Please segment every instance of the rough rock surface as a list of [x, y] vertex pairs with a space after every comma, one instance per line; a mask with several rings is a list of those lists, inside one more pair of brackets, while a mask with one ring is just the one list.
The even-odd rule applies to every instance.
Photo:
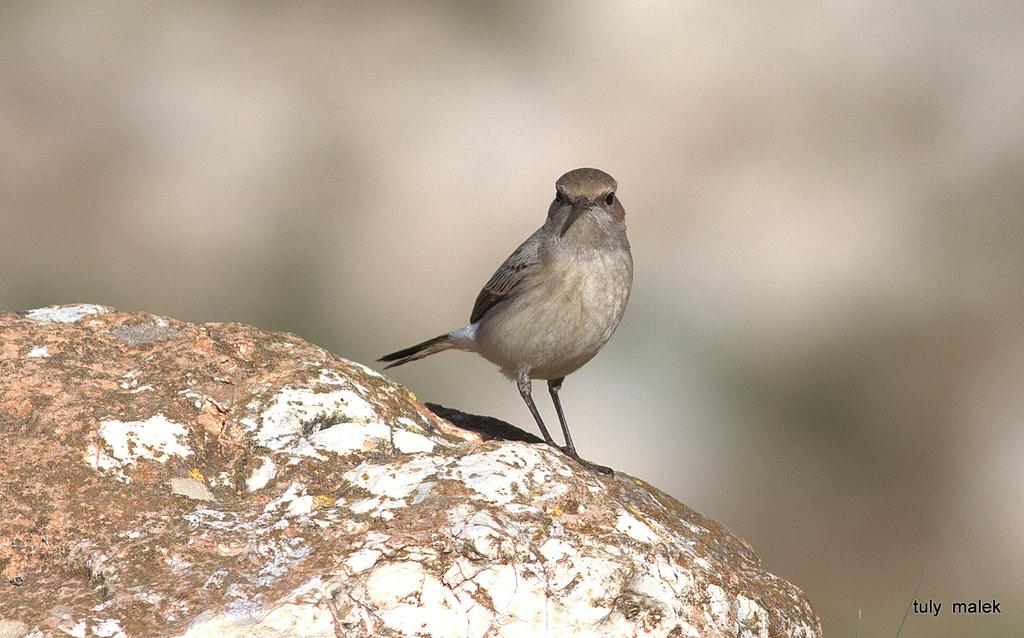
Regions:
[[448, 411], [463, 428], [437, 416], [406, 390], [374, 372], [297, 338], [233, 324], [198, 325], [82, 304], [0, 315], [0, 635], [7, 636], [425, 636], [819, 636], [821, 628], [800, 590], [762, 570], [749, 545], [722, 527], [633, 477], [596, 475], [502, 423]]

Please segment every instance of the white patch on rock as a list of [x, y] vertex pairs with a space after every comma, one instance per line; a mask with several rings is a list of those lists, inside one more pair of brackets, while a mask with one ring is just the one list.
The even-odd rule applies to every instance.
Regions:
[[559, 603], [555, 610], [558, 615], [558, 625], [570, 628], [569, 635], [575, 632], [584, 633], [599, 625], [611, 610], [607, 605], [613, 602], [607, 598], [607, 592], [611, 589], [622, 587], [619, 580], [622, 561], [596, 555], [589, 555], [588, 548], [576, 548], [574, 553], [568, 556], [566, 561], [557, 563], [546, 579], [550, 589], [560, 591]]
[[342, 475], [345, 479], [372, 493], [375, 497], [360, 500], [353, 503], [349, 508], [353, 513], [362, 514], [369, 513], [371, 516], [389, 520], [395, 515], [390, 510], [399, 509], [407, 506], [406, 498], [414, 492], [418, 495], [425, 489], [429, 490], [430, 484], [424, 482], [427, 478], [437, 473], [437, 467], [432, 457], [416, 457], [404, 464], [394, 465], [380, 465], [364, 463]]
[[709, 613], [717, 624], [725, 627], [728, 622], [729, 616], [729, 612], [731, 605], [726, 591], [719, 586], [712, 583], [706, 585], [705, 589], [709, 598]]
[[207, 577], [202, 586], [203, 589], [208, 589], [212, 587], [218, 587], [223, 584], [225, 580], [229, 575], [229, 571], [222, 568], [215, 571]]
[[254, 626], [246, 631], [239, 631], [239, 636], [277, 637], [286, 636], [317, 638], [321, 637], [332, 638], [336, 636], [334, 621], [329, 606], [325, 605], [314, 605], [299, 603], [290, 603], [275, 608]]
[[292, 482], [289, 486], [282, 494], [281, 496], [271, 501], [264, 506], [264, 512], [270, 512], [283, 505], [287, 505], [304, 493], [306, 488], [302, 483]]
[[183, 518], [193, 525], [209, 527], [214, 529], [227, 530], [234, 530], [238, 524], [239, 518], [237, 514], [201, 507], [184, 515]]
[[[235, 584], [228, 587], [224, 595], [238, 599], [229, 603], [226, 611], [206, 611], [198, 615], [185, 632], [178, 638], [279, 638], [283, 636], [292, 636], [300, 638], [333, 638], [337, 635], [331, 593], [321, 578], [314, 576], [270, 609], [249, 600], [249, 595]], [[285, 550], [288, 560], [303, 559], [308, 552], [299, 556], [291, 548]], [[281, 549], [275, 548], [275, 556]]]
[[407, 417], [398, 417], [397, 422], [401, 424], [412, 428], [418, 430], [423, 430], [423, 426], [412, 419]]
[[[347, 380], [334, 371], [324, 369], [318, 379], [305, 387], [286, 387], [277, 392], [270, 406], [263, 410], [258, 420], [250, 417], [242, 418], [240, 422], [254, 437], [256, 444], [278, 451], [284, 451], [294, 455], [311, 456], [321, 460], [325, 458], [312, 447], [304, 436], [309, 425], [321, 422], [329, 426], [320, 431], [340, 430], [324, 436], [325, 445], [330, 445], [331, 437], [339, 437], [338, 444], [343, 451], [348, 444], [353, 444], [342, 431], [347, 424], [369, 424], [380, 421], [375, 408], [357, 392], [349, 388], [325, 391], [319, 391], [323, 386], [334, 387], [348, 384]], [[360, 438], [352, 434], [353, 439]]]
[[351, 380], [346, 377], [343, 373], [331, 368], [322, 368], [318, 380], [319, 383], [323, 383], [328, 385], [341, 386], [347, 386], [351, 385]]
[[470, 629], [467, 635], [480, 636], [489, 635], [492, 627], [497, 630], [494, 635], [504, 638], [532, 638], [539, 635], [565, 635], [598, 637], [599, 633], [571, 631], [572, 625], [566, 623], [559, 613], [557, 599], [550, 596], [551, 591], [546, 589], [546, 582], [539, 577], [538, 566], [530, 564], [499, 564], [481, 568], [456, 563], [456, 567], [445, 574], [446, 580], [465, 611]]
[[276, 467], [272, 459], [266, 455], [259, 457], [262, 461], [260, 466], [254, 469], [246, 480], [247, 491], [251, 492], [264, 488], [276, 475]]
[[556, 493], [541, 489], [530, 489], [534, 484], [532, 471], [538, 465], [546, 462], [545, 458], [530, 445], [523, 443], [506, 443], [500, 447], [486, 452], [463, 456], [445, 473], [445, 477], [460, 481], [487, 500], [500, 505], [508, 504], [523, 494], [539, 494], [533, 498], [539, 499], [552, 498]]
[[367, 601], [377, 608], [377, 615], [388, 628], [404, 635], [455, 636], [465, 634], [465, 616], [460, 603], [453, 593], [434, 576], [426, 572], [421, 564], [407, 561], [380, 565], [374, 568], [366, 582], [365, 593]]
[[138, 377], [141, 373], [136, 370], [129, 370], [121, 376], [122, 381], [118, 385], [123, 389], [129, 389], [138, 385]]
[[182, 425], [169, 420], [162, 414], [157, 414], [144, 421], [126, 422], [115, 420], [102, 421], [100, 425], [100, 435], [104, 443], [111, 449], [111, 454], [101, 445], [97, 443], [90, 445], [84, 458], [86, 463], [98, 470], [112, 470], [119, 479], [129, 483], [130, 479], [125, 472], [125, 468], [143, 459], [165, 462], [174, 456], [185, 457], [192, 455], [193, 451], [178, 441], [187, 436], [188, 430]]
[[344, 386], [357, 389], [361, 393], [365, 394], [369, 392], [368, 388], [358, 382], [353, 378], [331, 368], [322, 368], [318, 382], [329, 385], [338, 386]]
[[296, 515], [307, 514], [314, 509], [315, 500], [313, 496], [309, 495], [296, 498], [289, 502], [287, 509], [288, 515]]
[[363, 364], [353, 361], [348, 362], [354, 366], [358, 368], [364, 372], [374, 377], [381, 378], [385, 378], [382, 374], [374, 370]]
[[366, 582], [366, 593], [369, 601], [379, 607], [389, 607], [395, 605], [405, 598], [413, 595], [421, 590], [426, 574], [422, 565], [416, 562], [405, 561], [384, 564], [375, 568]]
[[515, 541], [509, 538], [509, 531], [506, 526], [499, 523], [487, 511], [478, 511], [465, 521], [459, 522], [452, 526], [452, 534], [459, 542], [468, 543], [475, 553], [492, 561], [514, 557], [516, 553]]
[[92, 631], [93, 634], [101, 638], [125, 638], [126, 634], [122, 629], [118, 621], [114, 619], [108, 619], [100, 622]]
[[61, 630], [74, 638], [85, 638], [87, 627], [85, 621], [80, 621], [71, 627], [61, 627]]
[[65, 323], [76, 323], [85, 316], [105, 314], [108, 310], [106, 307], [92, 304], [73, 305], [53, 306], [35, 309], [28, 312], [28, 318], [40, 322]]
[[737, 621], [741, 626], [753, 628], [757, 633], [744, 632], [744, 635], [755, 635], [759, 638], [768, 638], [769, 619], [767, 612], [755, 601], [740, 594], [736, 598], [734, 604], [734, 609]]
[[361, 573], [373, 567], [382, 554], [382, 551], [371, 549], [363, 549], [354, 553], [347, 558], [345, 562], [346, 565], [352, 573]]
[[329, 451], [341, 456], [356, 452], [368, 451], [375, 448], [380, 441], [388, 439], [391, 435], [391, 429], [386, 424], [378, 422], [365, 423], [367, 424], [349, 423], [335, 425], [313, 433], [309, 438], [311, 444], [318, 449]]
[[172, 493], [185, 496], [196, 500], [211, 501], [217, 500], [214, 495], [205, 484], [192, 478], [179, 477], [175, 477], [168, 480]]
[[432, 459], [427, 457], [418, 457], [399, 465], [379, 465], [364, 463], [351, 470], [343, 475], [345, 479], [357, 485], [378, 496], [386, 496], [393, 499], [403, 499], [411, 494], [424, 480], [437, 472], [436, 466]]
[[376, 509], [381, 506], [381, 500], [378, 496], [377, 498], [362, 499], [353, 503], [352, 504], [349, 509], [354, 513], [359, 514], [367, 513]]
[[46, 345], [41, 346], [35, 346], [27, 353], [27, 357], [32, 358], [47, 358], [51, 356]]
[[648, 525], [642, 522], [627, 512], [621, 512], [618, 516], [615, 528], [621, 532], [640, 542], [647, 543], [656, 543], [662, 540]]
[[683, 525], [689, 529], [694, 536], [701, 536], [709, 534], [708, 530], [703, 527], [684, 521], [680, 520], [679, 523]]
[[540, 548], [540, 552], [545, 559], [549, 561], [557, 561], [571, 553], [575, 553], [574, 547], [559, 539], [553, 538], [549, 538]]
[[[543, 608], [534, 601], [527, 602], [528, 596], [526, 591], [520, 591], [520, 578], [515, 565], [507, 564], [498, 564], [481, 570], [473, 577], [473, 581], [481, 587], [491, 599], [491, 605], [497, 615], [509, 614], [517, 620], [532, 626], [539, 626], [537, 622], [543, 613]], [[518, 609], [511, 608], [516, 601]]]
[[400, 452], [405, 453], [432, 452], [435, 447], [435, 443], [428, 438], [422, 435], [402, 429], [396, 429], [393, 436], [393, 441], [394, 445]]
[[[205, 402], [205, 398], [203, 394], [194, 390], [183, 390], [178, 392], [178, 394], [182, 395], [192, 400], [193, 406], [197, 409], [202, 409]], [[120, 387], [127, 388], [123, 383]]]
[[230, 610], [226, 613], [215, 614], [208, 612], [200, 615], [180, 638], [278, 638], [285, 636], [300, 638], [336, 638], [334, 619], [329, 604], [314, 604], [295, 602], [289, 602], [275, 607], [270, 612], [252, 613], [242, 613]]
[[389, 541], [391, 537], [385, 534], [378, 532], [369, 532], [364, 535], [363, 543], [364, 547], [371, 547], [380, 549], [385, 547], [385, 544]]

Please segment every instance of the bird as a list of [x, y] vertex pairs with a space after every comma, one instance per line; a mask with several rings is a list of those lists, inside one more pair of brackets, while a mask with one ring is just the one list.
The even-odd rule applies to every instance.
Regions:
[[[593, 168], [576, 168], [556, 180], [554, 197], [543, 225], [525, 240], [501, 265], [478, 293], [468, 325], [379, 358], [387, 370], [450, 349], [474, 352], [498, 366], [503, 374], [515, 382], [545, 441], [587, 467], [607, 474], [611, 469], [583, 460], [574, 446], [559, 397], [564, 378], [591, 360], [610, 338], [622, 319], [633, 283], [633, 262], [625, 224], [625, 211], [617, 193], [617, 181], [606, 172]], [[552, 438], [532, 398], [532, 380], [545, 380], [566, 442], [562, 448]]]

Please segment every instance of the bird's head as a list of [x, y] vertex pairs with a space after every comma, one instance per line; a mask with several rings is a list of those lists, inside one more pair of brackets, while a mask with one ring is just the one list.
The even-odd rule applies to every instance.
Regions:
[[600, 170], [592, 168], [578, 168], [564, 174], [556, 181], [556, 194], [549, 210], [548, 218], [554, 221], [560, 237], [564, 237], [571, 227], [581, 218], [592, 217], [593, 221], [611, 223], [624, 221], [625, 212], [616, 194], [617, 183], [611, 176]]

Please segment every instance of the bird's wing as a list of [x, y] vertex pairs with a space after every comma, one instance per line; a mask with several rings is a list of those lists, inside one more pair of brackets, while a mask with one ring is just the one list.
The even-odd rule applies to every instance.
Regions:
[[535, 270], [539, 262], [538, 254], [540, 230], [538, 230], [512, 253], [497, 270], [483, 287], [476, 300], [470, 318], [470, 323], [474, 323], [481, 319], [486, 313], [498, 303], [515, 295], [518, 286], [526, 276]]

